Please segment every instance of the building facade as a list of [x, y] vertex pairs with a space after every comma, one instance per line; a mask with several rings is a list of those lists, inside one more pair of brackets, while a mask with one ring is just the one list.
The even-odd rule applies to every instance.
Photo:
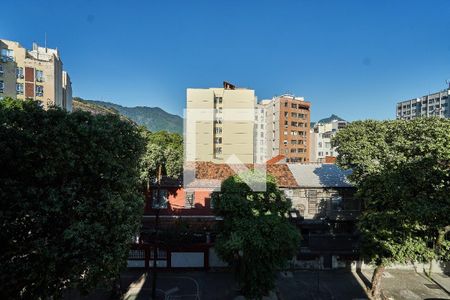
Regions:
[[342, 268], [349, 267], [352, 261], [357, 260], [359, 255], [358, 242], [359, 238], [356, 228], [356, 221], [361, 209], [360, 201], [354, 195], [356, 190], [346, 178], [351, 172], [342, 170], [334, 164], [308, 163], [310, 164], [289, 164], [288, 166], [297, 183], [297, 187], [283, 188], [287, 197], [291, 199], [293, 207], [291, 218], [301, 233], [302, 239], [295, 264], [297, 267], [308, 268]]
[[63, 71], [63, 65], [58, 50], [40, 46], [33, 44], [32, 50], [28, 50], [23, 47], [17, 42], [0, 39], [0, 97], [10, 97], [18, 99], [31, 99], [40, 101], [45, 108], [55, 105], [70, 111], [72, 106], [72, 90], [70, 80], [66, 72]]
[[450, 84], [448, 88], [439, 92], [429, 94], [421, 97], [399, 102], [396, 107], [396, 118], [408, 120], [420, 117], [437, 117], [450, 118]]
[[231, 159], [236, 163], [236, 158], [243, 163], [254, 163], [254, 111], [256, 103], [255, 91], [250, 89], [238, 88], [231, 84], [224, 82], [223, 88], [211, 88], [197, 89], [191, 88], [187, 89], [187, 103], [185, 131], [186, 161], [207, 161], [219, 163], [225, 163]]
[[348, 123], [345, 121], [336, 119], [326, 123], [319, 123], [315, 124], [313, 128], [311, 128], [310, 133], [311, 146], [310, 157], [310, 162], [326, 162], [327, 158], [335, 158], [338, 154], [335, 147], [332, 147], [332, 139], [340, 129], [344, 128]]
[[266, 129], [265, 133], [266, 145], [266, 158], [270, 159], [279, 155], [283, 155], [286, 159], [286, 162], [295, 163], [301, 163], [308, 162], [310, 158], [309, 154], [310, 150], [310, 102], [305, 101], [303, 97], [296, 97], [288, 94], [276, 97], [270, 100], [264, 100], [259, 104], [264, 107], [266, 111]]

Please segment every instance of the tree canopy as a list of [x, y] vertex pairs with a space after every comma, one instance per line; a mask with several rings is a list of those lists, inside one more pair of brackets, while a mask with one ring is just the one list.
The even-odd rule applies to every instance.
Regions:
[[176, 133], [171, 133], [164, 131], [154, 132], [150, 132], [145, 129], [141, 128], [143, 136], [147, 142], [146, 150], [141, 162], [141, 181], [147, 185], [149, 180], [154, 180], [157, 175], [158, 167], [162, 166], [166, 175], [175, 178], [181, 176], [183, 168], [183, 158], [184, 154], [183, 149], [183, 141], [182, 136]]
[[86, 292], [101, 282], [114, 279], [126, 262], [130, 243], [139, 229], [143, 208], [143, 197], [139, 187], [139, 159], [144, 151], [145, 143], [136, 127], [129, 123], [121, 121], [118, 116], [108, 115], [93, 116], [84, 112], [69, 113], [56, 108], [45, 111], [34, 101], [20, 101], [5, 99], [0, 102], [0, 203], [1, 207], [0, 238], [2, 249], [0, 256], [0, 279], [2, 283], [0, 299], [15, 299], [19, 298], [34, 299], [51, 297], [59, 298], [64, 289], [74, 287]]
[[423, 261], [448, 257], [449, 242], [444, 238], [450, 224], [450, 141], [450, 120], [435, 118], [423, 118], [414, 120], [378, 121], [357, 121], [338, 132], [333, 142], [336, 146], [339, 154], [337, 161], [340, 166], [354, 170], [350, 178], [357, 185], [359, 198], [363, 200], [364, 209], [359, 221], [362, 240], [361, 252], [365, 259], [378, 267], [374, 275], [372, 291], [375, 297], [379, 297], [379, 280], [385, 265], [392, 263], [399, 263]]
[[[285, 265], [297, 252], [299, 245], [299, 231], [289, 223], [286, 216], [291, 207], [291, 202], [277, 186], [274, 178], [255, 171], [249, 172], [233, 176], [225, 180], [222, 184], [220, 192], [214, 192], [212, 198], [215, 214], [224, 218], [216, 240], [215, 247], [220, 257], [235, 267], [237, 278], [245, 295], [251, 298], [261, 298], [274, 288], [276, 271]], [[266, 182], [266, 192], [253, 192], [246, 183], [251, 181]]]

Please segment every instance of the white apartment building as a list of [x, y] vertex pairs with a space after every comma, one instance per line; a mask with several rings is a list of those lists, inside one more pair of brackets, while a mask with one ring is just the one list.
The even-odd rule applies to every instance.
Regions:
[[314, 125], [314, 127], [310, 131], [311, 139], [311, 143], [310, 162], [325, 162], [325, 157], [336, 157], [338, 154], [335, 149], [336, 148], [332, 147], [331, 141], [338, 131], [346, 126], [348, 122], [335, 119], [329, 122], [325, 123], [320, 122]]
[[241, 88], [237, 88], [232, 84], [225, 82], [223, 88], [187, 88], [187, 108], [185, 118], [185, 142], [186, 162], [201, 161], [209, 161], [217, 163], [225, 163], [230, 159], [236, 158], [243, 163], [254, 163], [254, 149], [255, 111], [256, 100], [255, 91], [251, 89]]
[[267, 154], [266, 125], [267, 127], [266, 118], [266, 109], [264, 105], [260, 103], [257, 103], [255, 109], [255, 120], [254, 137], [255, 141], [254, 142], [254, 159], [255, 163], [265, 163], [268, 159]]
[[437, 117], [450, 118], [450, 83], [448, 89], [438, 92], [429, 94], [421, 97], [399, 102], [396, 107], [396, 118], [408, 120], [413, 119], [419, 117]]

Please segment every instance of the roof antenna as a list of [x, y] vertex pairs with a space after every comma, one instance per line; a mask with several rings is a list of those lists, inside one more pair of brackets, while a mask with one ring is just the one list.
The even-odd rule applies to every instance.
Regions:
[[450, 79], [447, 79], [446, 82], [448, 86], [448, 89], [450, 89]]
[[44, 41], [45, 51], [47, 54], [47, 34], [45, 31], [45, 37]]

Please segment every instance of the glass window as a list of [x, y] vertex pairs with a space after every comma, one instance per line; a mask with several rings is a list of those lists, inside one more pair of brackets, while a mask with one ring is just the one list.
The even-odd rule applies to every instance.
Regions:
[[20, 95], [23, 94], [24, 90], [24, 86], [23, 83], [16, 83], [16, 93]]
[[343, 201], [342, 196], [341, 196], [337, 194], [333, 194], [331, 198], [331, 209], [334, 211], [341, 211], [343, 208]]
[[38, 85], [37, 84], [35, 88], [36, 96], [38, 96], [42, 97], [44, 93], [44, 89], [43, 86]]
[[159, 192], [159, 200], [158, 197], [158, 190], [156, 189], [152, 191], [152, 203], [153, 201], [152, 207], [156, 209], [165, 208], [167, 208], [168, 198], [168, 191], [164, 189], [160, 189]]
[[313, 214], [317, 213], [317, 191], [315, 190], [307, 190], [306, 192], [308, 200], [308, 213]]
[[0, 93], [3, 93], [4, 87], [4, 82], [2, 81], [0, 81]]
[[14, 50], [10, 49], [2, 49], [1, 52], [1, 57], [3, 62], [12, 61], [14, 61]]
[[23, 69], [22, 67], [17, 67], [16, 70], [16, 78], [18, 79], [22, 79], [24, 78], [24, 74]]
[[3, 65], [1, 63], [0, 65], [0, 75], [1, 77], [4, 73]]
[[35, 71], [36, 75], [36, 81], [39, 82], [43, 82], [44, 80], [43, 71], [39, 70], [37, 70]]
[[193, 196], [195, 196], [194, 192], [186, 192], [185, 199], [185, 207], [188, 208], [193, 208], [194, 206], [194, 201], [195, 197]]

